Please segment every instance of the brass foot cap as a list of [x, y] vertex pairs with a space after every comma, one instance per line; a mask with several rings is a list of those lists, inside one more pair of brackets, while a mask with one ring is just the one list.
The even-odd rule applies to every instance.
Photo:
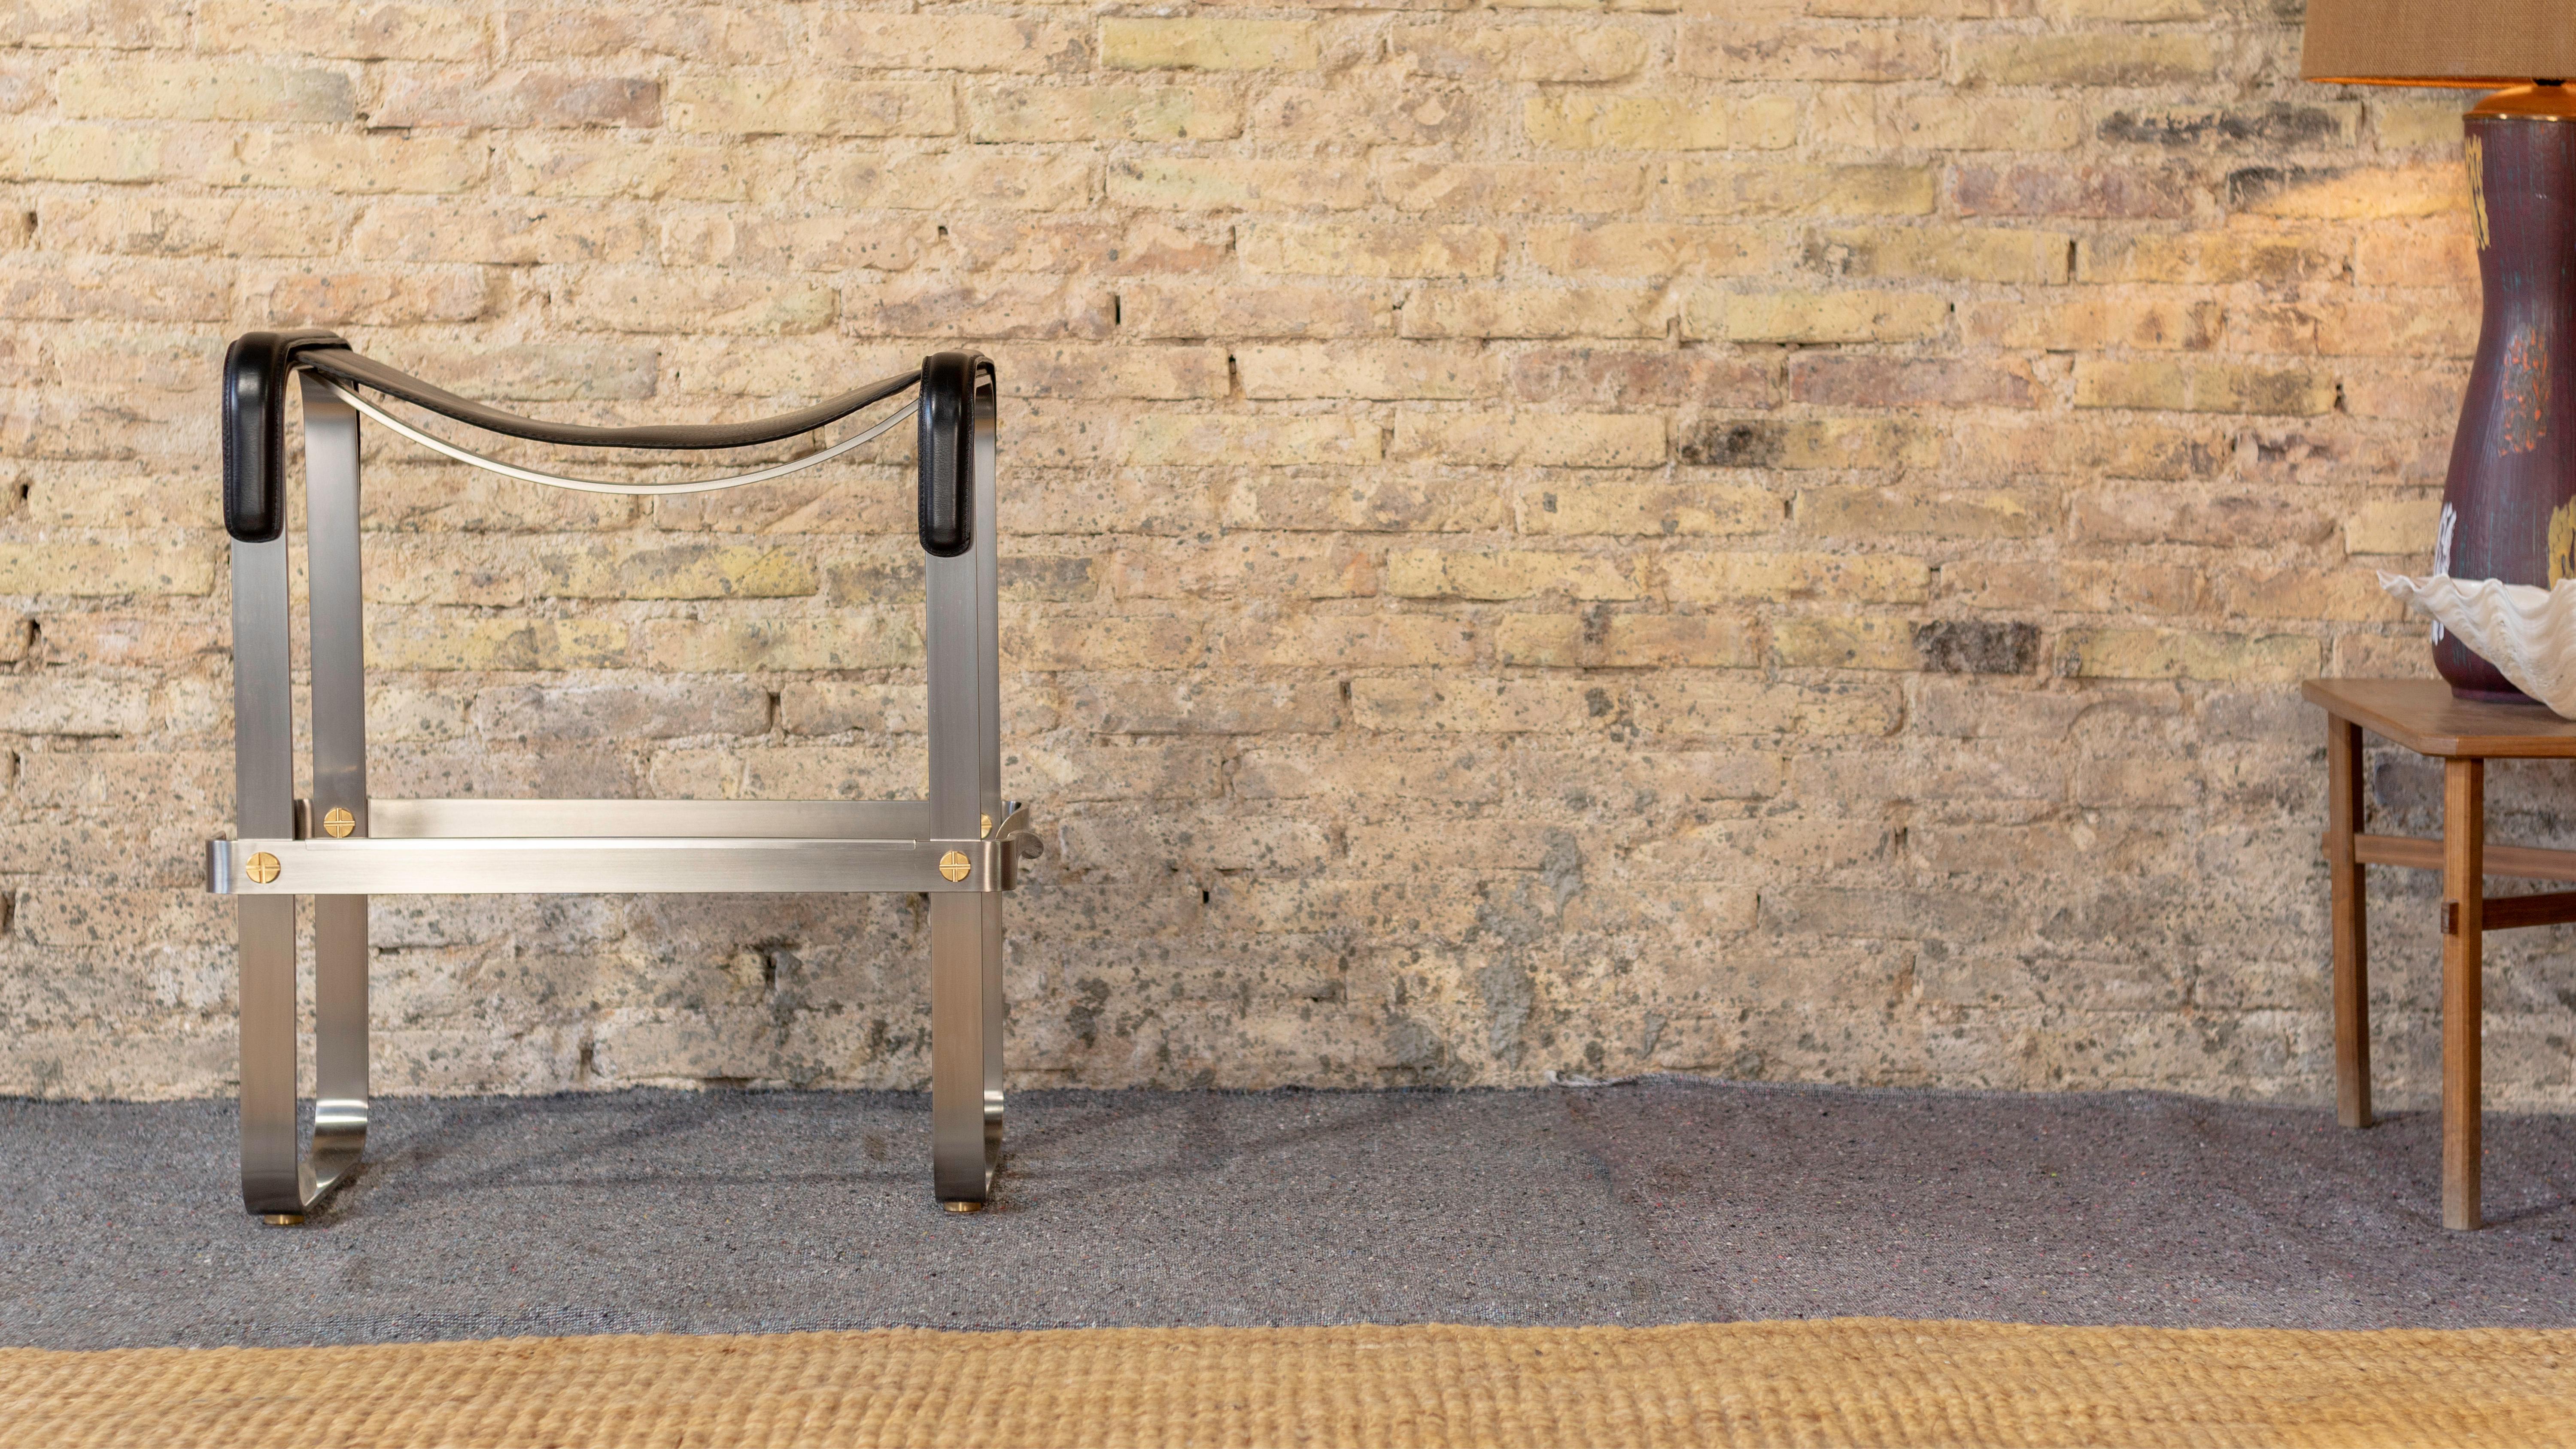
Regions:
[[300, 1213], [275, 1213], [262, 1215], [262, 1222], [272, 1226], [292, 1226], [301, 1224], [304, 1220], [304, 1215]]
[[967, 1200], [947, 1200], [942, 1203], [943, 1208], [949, 1213], [973, 1213], [981, 1211], [986, 1205], [982, 1202]]

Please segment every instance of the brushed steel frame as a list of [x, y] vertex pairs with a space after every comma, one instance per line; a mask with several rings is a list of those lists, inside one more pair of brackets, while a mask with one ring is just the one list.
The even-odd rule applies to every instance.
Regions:
[[[769, 478], [844, 452], [911, 414], [918, 401], [840, 445], [778, 468], [690, 485], [597, 485], [495, 463], [404, 426], [329, 379], [300, 368], [305, 433], [312, 798], [295, 797], [289, 536], [232, 546], [237, 835], [208, 845], [208, 889], [234, 898], [240, 959], [242, 1191], [246, 1209], [273, 1222], [297, 1222], [346, 1180], [363, 1156], [368, 1118], [368, 896], [380, 893], [520, 893], [910, 891], [929, 896], [931, 917], [933, 1182], [938, 1199], [965, 1210], [990, 1200], [1002, 1142], [1002, 894], [1016, 888], [1020, 859], [1041, 853], [1025, 807], [1001, 798], [995, 471], [997, 400], [989, 368], [973, 374], [973, 543], [957, 558], [926, 557], [929, 790], [925, 801], [371, 800], [367, 794], [358, 425], [362, 414], [455, 458], [532, 482], [624, 492], [680, 492]], [[310, 1148], [298, 1148], [297, 901], [313, 899], [315, 1094]], [[329, 839], [320, 828], [334, 809], [350, 812], [349, 834]]]

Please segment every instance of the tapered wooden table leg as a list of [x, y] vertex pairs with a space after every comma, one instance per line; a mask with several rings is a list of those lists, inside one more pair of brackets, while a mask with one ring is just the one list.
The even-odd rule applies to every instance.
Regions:
[[2443, 945], [2443, 1221], [2447, 1229], [2474, 1230], [2482, 1226], [2481, 1174], [2482, 1048], [2483, 812], [2484, 760], [2455, 758], [2445, 761]]
[[2328, 715], [2329, 814], [2327, 848], [2330, 869], [2333, 956], [2331, 984], [2338, 1118], [2346, 1128], [2363, 1128], [2372, 1124], [2368, 1004], [2366, 879], [2355, 852], [2354, 837], [2365, 819], [2362, 728], [2346, 719]]

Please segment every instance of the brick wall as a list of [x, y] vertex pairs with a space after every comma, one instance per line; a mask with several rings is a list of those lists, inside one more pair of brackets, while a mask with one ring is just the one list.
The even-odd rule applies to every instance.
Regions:
[[[203, 838], [228, 829], [228, 666], [211, 379], [229, 332], [309, 322], [482, 398], [567, 419], [692, 420], [768, 413], [972, 340], [1001, 363], [1009, 776], [1060, 845], [1012, 907], [1012, 1069], [1023, 1084], [1511, 1084], [1642, 1071], [2006, 1088], [2140, 1086], [2316, 1100], [2326, 1089], [2320, 725], [2293, 687], [2313, 673], [2422, 673], [2421, 638], [2373, 590], [2369, 566], [2420, 567], [2476, 313], [2453, 96], [2300, 85], [2295, 0], [1769, 0], [1340, 9], [337, 4], [309, 0], [22, 0], [0, 18], [0, 480], [7, 927], [0, 939], [0, 1092], [145, 1096], [223, 1091], [231, 1075], [229, 909], [197, 891]], [[525, 489], [378, 442], [366, 480], [379, 794], [911, 795], [920, 789], [919, 615], [904, 448], [820, 479], [656, 502]], [[396, 1091], [537, 1090], [683, 1079], [911, 1086], [927, 1075], [924, 912], [906, 898], [379, 900], [379, 1079]], [[2554, 930], [2504, 942], [2490, 983], [2490, 1089], [2500, 1103], [2570, 1106], [2571, 973]], [[2435, 1063], [2430, 883], [2384, 871], [2377, 969], [2384, 1096], [2422, 1100]], [[2500, 833], [2559, 834], [2576, 793], [2500, 769]], [[2429, 825], [2428, 776], [2392, 758], [2374, 776], [2399, 828]]]

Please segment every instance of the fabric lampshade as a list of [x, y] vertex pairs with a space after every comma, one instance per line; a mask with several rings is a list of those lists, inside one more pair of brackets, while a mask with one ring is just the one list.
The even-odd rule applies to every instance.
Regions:
[[2512, 85], [2539, 79], [2576, 79], [2576, 4], [2557, 0], [2307, 0], [2301, 75], [2313, 81], [2432, 85], [2464, 87]]

